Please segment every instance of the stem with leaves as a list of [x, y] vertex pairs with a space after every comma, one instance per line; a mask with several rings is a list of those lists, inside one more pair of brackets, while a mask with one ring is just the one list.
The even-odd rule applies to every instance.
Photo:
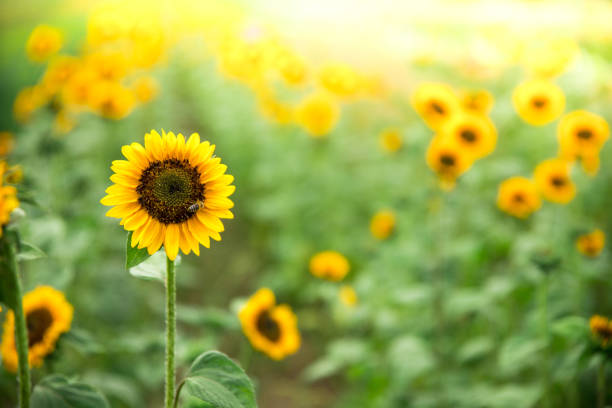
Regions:
[[165, 408], [172, 408], [174, 400], [175, 375], [174, 354], [176, 331], [176, 289], [175, 268], [174, 261], [167, 258], [166, 267], [166, 347], [165, 370], [166, 375], [165, 382]]
[[606, 361], [606, 357], [602, 356], [602, 357], [598, 371], [597, 380], [597, 396], [598, 408], [605, 408], [606, 389], [605, 368]]

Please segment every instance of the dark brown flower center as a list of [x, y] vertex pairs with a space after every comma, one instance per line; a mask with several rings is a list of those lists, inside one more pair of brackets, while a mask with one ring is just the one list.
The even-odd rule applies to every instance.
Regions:
[[186, 221], [196, 213], [189, 208], [200, 201], [204, 201], [204, 186], [200, 182], [200, 173], [191, 166], [187, 160], [168, 159], [166, 160], [153, 162], [143, 171], [136, 190], [139, 195], [139, 202], [149, 215], [160, 222], [166, 224], [177, 224]]
[[474, 130], [470, 129], [463, 129], [460, 133], [460, 137], [465, 141], [469, 143], [474, 143], [477, 139], [477, 134]]
[[454, 156], [447, 154], [442, 154], [439, 159], [441, 165], [445, 166], [446, 167], [450, 167], [454, 166], [456, 161]]
[[577, 137], [581, 139], [586, 140], [590, 139], [593, 135], [592, 131], [589, 129], [582, 129], [577, 132], [576, 133]]
[[522, 193], [518, 192], [513, 195], [513, 201], [518, 204], [521, 204], [525, 202], [525, 197]]
[[567, 182], [566, 178], [562, 176], [556, 175], [557, 176], [552, 176], [550, 180], [553, 186], [557, 188], [562, 188]]
[[436, 101], [432, 101], [430, 105], [431, 110], [440, 115], [444, 115], [446, 111], [443, 106]]
[[258, 331], [265, 337], [269, 340], [273, 342], [277, 342], [280, 338], [281, 334], [280, 327], [277, 321], [272, 318], [268, 310], [265, 310], [258, 315], [256, 322], [256, 326]]
[[53, 322], [53, 318], [49, 310], [45, 308], [38, 308], [27, 313], [26, 320], [26, 324], [28, 332], [28, 348], [42, 341], [47, 330]]
[[536, 97], [532, 99], [532, 104], [536, 109], [540, 109], [544, 108], [547, 104], [548, 102], [546, 98], [540, 97]]

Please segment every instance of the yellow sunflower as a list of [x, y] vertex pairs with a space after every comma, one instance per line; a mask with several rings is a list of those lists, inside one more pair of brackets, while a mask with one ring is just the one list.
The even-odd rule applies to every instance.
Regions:
[[123, 146], [122, 153], [128, 159], [113, 161], [111, 169], [115, 172], [110, 178], [115, 184], [106, 189], [107, 195], [101, 201], [102, 205], [115, 206], [107, 212], [106, 216], [123, 219], [120, 223], [127, 231], [133, 231], [131, 246], [146, 247], [150, 255], [155, 253], [163, 243], [167, 256], [172, 260], [176, 259], [179, 249], [186, 254], [192, 251], [199, 256], [199, 243], [209, 248], [210, 238], [219, 241], [224, 227], [220, 218], [233, 218], [232, 212], [233, 202], [228, 198], [235, 190], [233, 176], [225, 174], [227, 166], [222, 164], [220, 158], [213, 156], [215, 146], [206, 141], [201, 143], [199, 135], [195, 133], [186, 141], [182, 134], [162, 133], [153, 130], [145, 136], [145, 147], [138, 143]]
[[5, 179], [5, 173], [7, 169], [7, 165], [5, 161], [0, 161], [0, 238], [3, 233], [3, 226], [7, 224], [10, 220], [10, 216], [12, 211], [19, 206], [19, 202], [17, 198], [17, 189], [13, 186], [6, 186], [2, 184]]
[[607, 347], [612, 339], [612, 321], [605, 317], [600, 315], [593, 315], [590, 319], [589, 323], [590, 329], [594, 337], [601, 343], [602, 347]]
[[412, 105], [417, 112], [432, 129], [436, 129], [453, 115], [461, 110], [461, 102], [451, 87], [445, 84], [439, 83], [423, 83], [418, 86], [412, 96]]
[[557, 85], [550, 81], [541, 79], [534, 79], [522, 83], [516, 87], [513, 93], [512, 98], [515, 109], [521, 118], [530, 125], [539, 126], [550, 123], [561, 115], [565, 107], [565, 96], [562, 90]]
[[98, 81], [92, 85], [89, 101], [90, 107], [99, 114], [107, 118], [118, 120], [127, 116], [132, 110], [135, 104], [136, 100], [131, 90], [116, 82], [108, 81]]
[[475, 159], [481, 158], [489, 154], [494, 150], [497, 140], [497, 132], [494, 124], [489, 118], [481, 114], [466, 112], [462, 112], [454, 115], [440, 127], [440, 134], [444, 137], [449, 137], [455, 139], [458, 145]]
[[[65, 298], [63, 293], [49, 286], [40, 286], [23, 296], [23, 305], [28, 333], [29, 364], [33, 367], [38, 367], [42, 365], [44, 357], [52, 353], [61, 334], [69, 331], [73, 316], [73, 307]], [[15, 331], [14, 312], [9, 310], [4, 323], [1, 350], [4, 367], [12, 373], [17, 372], [18, 360], [15, 341]]]
[[309, 264], [309, 269], [311, 274], [319, 278], [334, 281], [340, 281], [347, 275], [350, 270], [350, 265], [347, 259], [341, 253], [334, 251], [322, 251], [311, 257]]
[[592, 232], [579, 236], [576, 241], [576, 246], [579, 252], [587, 256], [591, 257], [595, 257], [599, 255], [603, 249], [605, 244], [605, 235], [603, 231], [599, 229], [592, 230]]
[[137, 79], [132, 83], [131, 87], [132, 91], [139, 103], [146, 103], [150, 101], [156, 97], [159, 92], [159, 87], [157, 81], [153, 77], [149, 76], [142, 76]]
[[359, 90], [360, 82], [360, 78], [358, 74], [351, 66], [344, 64], [334, 64], [336, 63], [324, 66], [319, 73], [319, 79], [320, 85], [332, 93], [341, 97], [351, 97], [356, 95]]
[[483, 89], [481, 90], [474, 90], [466, 91], [462, 92], [462, 96], [461, 101], [463, 106], [466, 110], [485, 115], [489, 114], [493, 107], [494, 101], [493, 95], [488, 91]]
[[500, 209], [505, 212], [518, 218], [526, 218], [532, 213], [538, 210], [541, 206], [541, 202], [538, 191], [535, 184], [532, 180], [522, 177], [511, 177], [500, 184], [498, 193], [497, 204]]
[[453, 188], [455, 183], [456, 179], [470, 168], [473, 162], [473, 158], [463, 150], [454, 138], [444, 138], [436, 135], [431, 141], [426, 153], [426, 160], [429, 167], [438, 175], [443, 189], [448, 190]]
[[383, 240], [389, 237], [393, 233], [396, 223], [396, 218], [394, 212], [387, 210], [376, 212], [376, 214], [372, 217], [370, 224], [370, 230], [372, 235], [379, 240]]
[[549, 159], [540, 163], [535, 169], [534, 174], [536, 185], [543, 197], [549, 201], [562, 204], [567, 204], [573, 199], [576, 193], [576, 188], [570, 177], [569, 170], [569, 165], [566, 161], [559, 159]]
[[578, 158], [591, 157], [597, 155], [609, 137], [609, 126], [605, 119], [598, 115], [582, 110], [578, 110], [567, 114], [562, 117], [559, 123], [558, 130], [558, 138], [560, 146], [560, 155], [565, 158], [572, 160]]
[[277, 306], [274, 294], [269, 288], [262, 288], [257, 291], [240, 311], [239, 316], [243, 331], [253, 346], [275, 360], [280, 360], [291, 354], [295, 353], [300, 347], [301, 339], [297, 324], [297, 318], [289, 306], [282, 304]]
[[46, 25], [39, 25], [32, 32], [26, 44], [26, 52], [31, 61], [40, 62], [44, 61], [58, 52], [62, 46], [63, 42], [63, 37], [60, 31], [53, 27]]
[[399, 130], [395, 128], [389, 128], [382, 131], [380, 135], [380, 144], [383, 149], [384, 150], [391, 153], [397, 152], [402, 146], [402, 139], [401, 134]]
[[356, 292], [352, 286], [348, 285], [343, 285], [339, 291], [339, 297], [341, 301], [345, 306], [352, 307], [356, 306], [358, 302], [358, 297]]
[[14, 136], [12, 132], [6, 131], [0, 131], [0, 157], [4, 157], [12, 151], [14, 147]]
[[323, 92], [318, 92], [306, 97], [299, 105], [296, 110], [296, 118], [298, 123], [312, 136], [317, 138], [324, 136], [334, 128], [340, 117], [340, 108], [336, 101], [329, 95]]

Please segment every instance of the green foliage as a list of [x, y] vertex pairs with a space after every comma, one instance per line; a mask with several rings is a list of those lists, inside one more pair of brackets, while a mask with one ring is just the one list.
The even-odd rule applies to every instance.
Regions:
[[136, 247], [132, 247], [131, 240], [133, 234], [130, 230], [127, 235], [126, 244], [126, 262], [125, 266], [127, 270], [129, 270], [134, 267], [147, 260], [150, 256], [146, 248], [140, 249]]
[[52, 375], [45, 378], [34, 387], [31, 403], [31, 408], [111, 408], [104, 396], [98, 391], [89, 385], [75, 380], [72, 380], [60, 375]]

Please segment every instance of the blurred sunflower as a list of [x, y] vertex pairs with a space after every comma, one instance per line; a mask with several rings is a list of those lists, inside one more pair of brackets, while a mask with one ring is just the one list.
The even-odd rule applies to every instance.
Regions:
[[463, 150], [454, 138], [444, 138], [436, 135], [431, 141], [426, 153], [426, 160], [428, 165], [438, 176], [441, 182], [440, 186], [445, 190], [449, 190], [454, 187], [456, 179], [470, 168], [473, 161], [472, 157]]
[[339, 291], [339, 297], [341, 301], [345, 306], [352, 307], [356, 306], [358, 302], [358, 297], [353, 287], [349, 285], [343, 285]]
[[[49, 286], [40, 286], [23, 296], [23, 305], [28, 333], [29, 364], [33, 367], [38, 367], [42, 365], [44, 357], [52, 353], [61, 334], [69, 331], [73, 316], [73, 307], [65, 298], [63, 293]], [[4, 323], [1, 350], [4, 368], [13, 373], [17, 371], [18, 359], [15, 342], [15, 324], [13, 311], [9, 309]]]
[[57, 56], [52, 59], [48, 65], [42, 80], [42, 85], [48, 94], [52, 95], [58, 92], [69, 80], [72, 75], [80, 69], [81, 63], [78, 58], [70, 56]]
[[593, 315], [590, 319], [589, 324], [591, 332], [598, 342], [600, 342], [602, 347], [607, 347], [612, 339], [612, 321], [605, 317], [600, 315]]
[[350, 270], [350, 265], [347, 259], [341, 254], [335, 251], [324, 251], [316, 254], [310, 259], [309, 266], [311, 274], [319, 278], [335, 281], [340, 281], [347, 275]]
[[579, 236], [576, 241], [576, 246], [579, 252], [587, 256], [591, 257], [595, 257], [599, 255], [603, 249], [605, 244], [605, 235], [603, 231], [599, 229], [592, 230], [592, 232], [585, 234]]
[[471, 155], [475, 159], [481, 158], [489, 154], [494, 150], [497, 140], [497, 132], [494, 124], [489, 118], [481, 114], [466, 112], [461, 112], [454, 115], [440, 127], [440, 135], [443, 137], [449, 137], [454, 139], [460, 147]]
[[497, 202], [498, 207], [503, 211], [518, 218], [526, 218], [532, 213], [538, 210], [542, 204], [535, 184], [532, 180], [522, 177], [511, 177], [500, 184], [498, 193]]
[[562, 90], [553, 82], [541, 79], [534, 79], [522, 83], [515, 88], [512, 97], [513, 104], [516, 111], [523, 120], [529, 124], [536, 126], [540, 126], [550, 123], [561, 115], [565, 107], [565, 96]]
[[395, 128], [389, 128], [382, 131], [380, 135], [380, 144], [383, 149], [384, 150], [391, 153], [397, 152], [402, 146], [402, 140], [401, 135], [399, 130]]
[[3, 226], [7, 224], [10, 220], [10, 216], [12, 211], [19, 206], [19, 202], [17, 198], [17, 189], [13, 186], [4, 186], [3, 182], [5, 179], [5, 173], [7, 169], [7, 165], [5, 161], [0, 161], [0, 238], [3, 234]]
[[488, 90], [483, 89], [481, 90], [474, 90], [466, 91], [462, 92], [462, 96], [461, 101], [464, 109], [484, 115], [488, 115], [493, 107], [494, 101], [494, 97]]
[[86, 67], [88, 68], [98, 75], [101, 80], [117, 81], [123, 78], [128, 73], [128, 61], [124, 53], [119, 51], [106, 52], [95, 52], [84, 57]]
[[552, 202], [563, 204], [569, 203], [574, 197], [576, 193], [576, 188], [569, 175], [569, 164], [565, 161], [561, 159], [549, 159], [539, 163], [534, 172], [534, 176], [537, 188], [545, 199]]
[[0, 131], [0, 157], [4, 157], [12, 151], [14, 147], [14, 136], [12, 132], [4, 131]]
[[191, 250], [199, 256], [199, 244], [210, 247], [210, 238], [219, 241], [224, 227], [220, 218], [233, 218], [232, 212], [233, 202], [228, 198], [235, 190], [233, 176], [224, 174], [228, 166], [221, 164], [221, 159], [213, 156], [215, 146], [207, 142], [200, 142], [200, 136], [194, 132], [186, 142], [183, 135], [163, 132], [161, 136], [154, 130], [145, 135], [145, 147], [138, 143], [123, 146], [122, 153], [128, 160], [114, 160], [111, 169], [115, 172], [110, 178], [115, 184], [106, 189], [107, 196], [100, 200], [102, 204], [115, 207], [107, 212], [106, 216], [123, 219], [120, 223], [127, 231], [133, 231], [131, 246], [146, 247], [150, 255], [155, 253], [163, 244], [167, 255], [171, 260], [175, 259], [180, 248], [187, 255]]
[[331, 131], [338, 121], [340, 114], [340, 108], [334, 99], [329, 95], [323, 92], [317, 92], [306, 97], [297, 108], [296, 113], [296, 118], [299, 124], [305, 128], [312, 137], [320, 137], [325, 135]]
[[451, 87], [442, 83], [424, 83], [419, 85], [413, 94], [411, 99], [413, 107], [423, 119], [432, 129], [436, 129], [453, 115], [461, 110], [461, 102]]
[[280, 360], [291, 354], [295, 353], [300, 347], [301, 340], [297, 325], [297, 318], [288, 305], [276, 305], [275, 295], [270, 289], [262, 288], [257, 291], [240, 311], [239, 316], [243, 331], [255, 349], [263, 352], [273, 359]]
[[30, 60], [37, 62], [43, 62], [60, 50], [63, 44], [63, 37], [61, 32], [56, 28], [46, 25], [38, 25], [32, 32], [26, 43], [26, 51]]
[[560, 153], [561, 157], [571, 160], [578, 158], [591, 157], [598, 155], [600, 150], [609, 137], [609, 127], [605, 119], [600, 116], [593, 113], [582, 110], [577, 110], [563, 116], [560, 120], [557, 133], [560, 146]]
[[107, 118], [117, 120], [124, 118], [132, 111], [136, 101], [134, 96], [131, 90], [116, 82], [108, 81], [99, 81], [92, 85], [89, 97], [89, 105], [94, 111]]
[[394, 230], [396, 224], [396, 220], [395, 215], [392, 211], [384, 210], [376, 213], [372, 218], [370, 224], [370, 230], [372, 235], [379, 240], [383, 240], [387, 238], [391, 235]]
[[28, 121], [31, 117], [33, 112], [48, 102], [48, 96], [43, 87], [36, 85], [34, 86], [24, 88], [18, 93], [13, 106], [13, 112], [17, 121], [24, 123]]
[[153, 77], [149, 76], [142, 76], [137, 79], [131, 84], [131, 89], [138, 102], [142, 103], [146, 103], [152, 100], [156, 97], [159, 92], [159, 86], [157, 82]]
[[279, 72], [286, 83], [292, 85], [299, 85], [304, 83], [308, 75], [306, 63], [305, 63], [304, 59], [286, 50], [284, 52], [280, 52], [275, 59], [274, 63]]
[[336, 63], [337, 64], [328, 64], [322, 68], [319, 74], [319, 81], [321, 86], [330, 92], [341, 97], [351, 97], [356, 95], [359, 90], [360, 82], [359, 74], [349, 65]]

